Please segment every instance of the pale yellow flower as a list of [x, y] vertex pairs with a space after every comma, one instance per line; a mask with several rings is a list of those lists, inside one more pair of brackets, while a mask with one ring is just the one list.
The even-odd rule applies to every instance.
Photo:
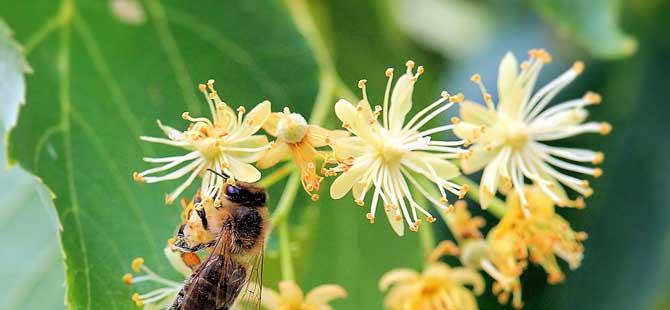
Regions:
[[379, 285], [381, 290], [385, 291], [392, 287], [385, 298], [384, 303], [387, 308], [393, 310], [420, 310], [424, 309], [445, 310], [463, 310], [478, 309], [476, 300], [471, 290], [464, 285], [472, 286], [475, 294], [480, 295], [484, 290], [485, 283], [480, 274], [471, 268], [463, 267], [451, 268], [448, 264], [437, 261], [446, 249], [441, 244], [435, 250], [430, 256], [429, 264], [421, 274], [411, 269], [393, 269], [381, 277]]
[[556, 94], [576, 78], [583, 70], [584, 64], [578, 61], [567, 71], [537, 91], [533, 92], [541, 68], [551, 60], [549, 54], [543, 50], [530, 50], [530, 59], [519, 66], [515, 57], [509, 52], [501, 61], [498, 79], [499, 104], [494, 106], [491, 96], [484, 87], [478, 74], [471, 79], [480, 86], [486, 106], [464, 101], [460, 110], [462, 121], [456, 120], [454, 131], [459, 137], [472, 142], [471, 153], [461, 159], [461, 168], [468, 174], [484, 168], [480, 186], [481, 207], [486, 208], [500, 187], [508, 189], [513, 187], [520, 196], [522, 205], [527, 205], [527, 200], [522, 190], [526, 178], [537, 185], [560, 206], [583, 206], [583, 200], [570, 200], [564, 190], [563, 185], [587, 197], [593, 193], [588, 181], [571, 176], [555, 168], [597, 177], [602, 174], [602, 169], [587, 166], [578, 163], [600, 164], [604, 157], [602, 153], [586, 149], [550, 146], [545, 143], [586, 133], [608, 134], [612, 128], [608, 123], [584, 122], [588, 115], [585, 106], [600, 104], [601, 96], [590, 91], [582, 97], [547, 107]]
[[548, 282], [553, 284], [560, 282], [564, 279], [564, 275], [559, 266], [556, 257], [560, 258], [567, 262], [571, 270], [580, 266], [583, 255], [584, 248], [581, 242], [588, 236], [583, 232], [576, 232], [572, 229], [567, 221], [555, 212], [554, 202], [537, 186], [524, 188], [524, 193], [528, 200], [528, 208], [532, 215], [527, 218], [523, 213], [519, 197], [516, 193], [511, 194], [507, 200], [508, 211], [498, 224], [487, 234], [487, 241], [494, 252], [511, 253], [517, 261], [522, 262], [528, 260], [532, 263], [540, 265], [548, 274]]
[[457, 201], [447, 217], [447, 223], [450, 230], [459, 243], [460, 247], [449, 241], [443, 241], [437, 246], [430, 259], [435, 260], [444, 255], [458, 256], [463, 265], [474, 270], [482, 270], [494, 279], [492, 292], [497, 295], [500, 304], [507, 304], [512, 296], [512, 305], [516, 308], [521, 308], [523, 304], [521, 296], [521, 283], [519, 278], [526, 266], [525, 260], [520, 260], [515, 252], [514, 243], [503, 243], [493, 246], [484, 239], [479, 229], [486, 225], [484, 219], [477, 216], [473, 217], [467, 208], [467, 204], [463, 201]]
[[192, 253], [173, 252], [169, 244], [164, 250], [165, 255], [172, 267], [185, 277], [180, 281], [174, 281], [160, 276], [144, 264], [144, 259], [138, 257], [132, 261], [131, 268], [133, 272], [137, 274], [128, 273], [123, 276], [123, 282], [127, 285], [132, 285], [145, 282], [151, 282], [160, 286], [158, 288], [143, 294], [135, 293], [131, 296], [136, 305], [142, 307], [146, 310], [150, 310], [167, 309], [172, 303], [183, 286], [183, 281], [191, 275], [192, 271], [184, 262], [183, 255], [189, 256], [190, 259], [198, 259], [196, 254]]
[[[283, 112], [277, 113], [272, 113], [263, 126], [265, 131], [276, 138], [272, 146], [256, 164], [258, 168], [265, 169], [273, 166], [290, 156], [300, 170], [302, 187], [315, 201], [320, 197], [314, 192], [318, 192], [323, 177], [317, 173], [317, 163], [320, 159], [324, 165], [329, 158], [326, 153], [317, 149], [329, 145], [331, 139], [335, 139], [349, 135], [347, 131], [339, 130], [327, 130], [315, 125], [309, 125], [302, 115], [290, 112], [289, 108], [285, 107]], [[320, 172], [325, 172], [323, 165]]]
[[305, 296], [299, 286], [295, 283], [291, 281], [283, 281], [279, 283], [279, 293], [265, 287], [262, 291], [262, 297], [261, 302], [264, 307], [269, 310], [329, 310], [333, 308], [328, 304], [333, 300], [346, 297], [347, 293], [345, 289], [338, 285], [330, 284], [321, 285], [314, 288]]
[[[153, 158], [147, 157], [143, 159], [147, 162], [164, 164], [133, 175], [134, 179], [141, 182], [153, 183], [180, 178], [190, 173], [186, 180], [171, 193], [166, 196], [166, 202], [170, 203], [182, 193], [187, 187], [191, 185], [197, 176], [202, 175], [201, 191], [203, 195], [211, 196], [215, 190], [221, 187], [223, 179], [211, 173], [205, 173], [208, 169], [226, 174], [233, 178], [246, 182], [254, 182], [260, 180], [261, 174], [251, 163], [256, 162], [270, 146], [267, 137], [263, 135], [254, 135], [261, 127], [271, 113], [270, 101], [265, 101], [259, 104], [246, 115], [244, 107], [238, 107], [237, 113], [221, 100], [213, 86], [215, 81], [211, 80], [205, 85], [200, 83], [199, 88], [205, 96], [212, 116], [212, 120], [202, 117], [192, 118], [188, 112], [182, 113], [183, 118], [191, 122], [187, 130], [183, 132], [162, 124], [159, 120], [158, 125], [164, 132], [169, 139], [143, 136], [139, 138], [145, 141], [179, 147], [189, 151], [186, 155]], [[174, 171], [158, 176], [157, 174], [171, 169]]]
[[[460, 148], [464, 141], [442, 141], [432, 138], [431, 135], [451, 130], [453, 126], [448, 125], [427, 129], [422, 129], [426, 124], [458, 102], [462, 100], [462, 95], [450, 96], [444, 91], [441, 98], [407, 119], [408, 114], [412, 106], [412, 95], [415, 83], [424, 70], [420, 65], [413, 74], [414, 62], [408, 61], [406, 73], [399, 78], [392, 90], [393, 70], [389, 68], [386, 72], [388, 80], [382, 106], [371, 107], [366, 93], [365, 80], [359, 81], [359, 86], [363, 91], [363, 99], [356, 105], [342, 99], [337, 102], [335, 108], [337, 116], [354, 136], [332, 140], [331, 144], [336, 158], [340, 165], [337, 169], [344, 171], [333, 183], [330, 189], [331, 198], [339, 199], [352, 190], [354, 201], [363, 206], [367, 192], [372, 192], [372, 200], [367, 218], [372, 222], [375, 220], [378, 203], [382, 203], [391, 226], [398, 235], [403, 235], [404, 231], [403, 217], [411, 230], [416, 231], [421, 221], [417, 213], [421, 213], [430, 223], [436, 220], [427, 210], [416, 201], [410, 188], [409, 183], [430, 202], [442, 208], [447, 208], [447, 191], [462, 197], [467, 189], [449, 180], [459, 175], [458, 167], [449, 161], [465, 151]], [[435, 186], [437, 195], [426, 189], [423, 183], [424, 179]], [[377, 119], [381, 115], [381, 124]]]

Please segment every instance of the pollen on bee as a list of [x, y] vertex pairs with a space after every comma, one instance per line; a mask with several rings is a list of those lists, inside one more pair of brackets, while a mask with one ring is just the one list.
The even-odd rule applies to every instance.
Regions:
[[135, 273], [140, 272], [140, 269], [141, 267], [144, 263], [144, 259], [140, 257], [138, 257], [134, 259], [131, 264], [131, 268]]
[[132, 274], [128, 273], [127, 273], [123, 276], [122, 280], [123, 279], [124, 284], [129, 285], [131, 285], [133, 280], [133, 278]]
[[198, 255], [194, 253], [183, 253], [181, 256], [182, 261], [188, 266], [192, 267], [195, 266], [199, 265], [201, 261]]

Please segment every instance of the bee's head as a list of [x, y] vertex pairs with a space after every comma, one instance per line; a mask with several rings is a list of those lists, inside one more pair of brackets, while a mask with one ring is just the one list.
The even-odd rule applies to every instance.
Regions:
[[254, 184], [238, 181], [234, 184], [230, 184], [226, 183], [223, 192], [224, 197], [230, 201], [248, 207], [260, 207], [265, 206], [267, 196], [264, 188]]
[[[222, 193], [225, 198], [230, 201], [248, 207], [261, 207], [265, 205], [267, 196], [264, 188], [260, 186], [249, 183], [237, 181], [233, 185], [225, 181]], [[230, 178], [228, 175], [224, 174], [209, 169], [207, 170], [226, 180]]]

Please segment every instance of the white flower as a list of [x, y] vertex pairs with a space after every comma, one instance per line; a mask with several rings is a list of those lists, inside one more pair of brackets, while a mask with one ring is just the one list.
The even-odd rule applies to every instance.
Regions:
[[454, 131], [458, 136], [474, 143], [470, 149], [471, 153], [461, 159], [461, 169], [468, 174], [484, 168], [480, 190], [481, 207], [486, 208], [501, 185], [508, 189], [512, 187], [518, 192], [523, 206], [528, 204], [522, 189], [526, 178], [535, 183], [560, 206], [583, 206], [583, 199], [570, 200], [564, 190], [562, 184], [585, 196], [593, 194], [588, 181], [576, 178], [560, 171], [555, 168], [598, 177], [603, 173], [601, 169], [577, 164], [574, 162], [600, 164], [604, 157], [602, 153], [586, 149], [550, 146], [544, 143], [587, 133], [608, 134], [612, 127], [607, 123], [584, 122], [587, 117], [586, 106], [600, 103], [601, 99], [599, 95], [589, 92], [581, 98], [570, 100], [547, 108], [551, 100], [583, 71], [584, 64], [578, 61], [567, 71], [537, 91], [532, 93], [542, 66], [550, 61], [550, 55], [543, 50], [530, 50], [530, 60], [523, 63], [519, 72], [516, 58], [510, 53], [506, 54], [500, 65], [498, 81], [499, 102], [495, 108], [490, 95], [484, 87], [478, 74], [471, 79], [479, 85], [487, 107], [465, 101], [461, 106], [462, 121], [456, 120]]
[[[382, 202], [388, 218], [395, 232], [400, 236], [404, 233], [403, 217], [412, 231], [417, 231], [421, 222], [416, 211], [424, 214], [430, 223], [436, 220], [413, 198], [408, 181], [422, 195], [435, 205], [446, 208], [447, 204], [446, 192], [450, 192], [462, 197], [467, 189], [448, 180], [460, 174], [458, 168], [447, 160], [456, 158], [464, 151], [460, 147], [465, 141], [443, 141], [431, 139], [432, 134], [452, 130], [452, 125], [441, 126], [429, 129], [422, 129], [428, 122], [461, 100], [463, 95], [450, 96], [444, 91], [441, 98], [406, 120], [412, 105], [412, 95], [415, 83], [423, 71], [423, 67], [418, 66], [416, 75], [412, 73], [414, 65], [413, 61], [407, 61], [407, 72], [400, 77], [391, 91], [394, 70], [389, 69], [385, 72], [388, 79], [382, 107], [378, 105], [372, 111], [365, 90], [365, 80], [359, 81], [359, 86], [363, 91], [363, 99], [356, 106], [342, 99], [336, 103], [335, 110], [338, 117], [343, 123], [343, 127], [349, 130], [355, 136], [332, 139], [331, 144], [336, 158], [340, 164], [336, 169], [344, 171], [333, 183], [330, 190], [331, 197], [338, 200], [351, 190], [356, 204], [363, 205], [367, 193], [372, 190], [372, 200], [367, 218], [374, 222], [378, 201]], [[437, 190], [429, 191], [422, 182], [424, 178], [435, 186]], [[383, 119], [381, 124], [377, 119], [381, 113]]]
[[[227, 104], [221, 101], [213, 86], [214, 81], [210, 79], [207, 85], [200, 84], [199, 88], [207, 100], [212, 117], [212, 121], [204, 117], [192, 118], [188, 112], [182, 113], [183, 118], [192, 122], [186, 131], [181, 132], [158, 121], [158, 125], [164, 132], [169, 139], [143, 136], [139, 138], [145, 141], [179, 147], [189, 151], [186, 155], [154, 158], [147, 157], [143, 159], [147, 162], [164, 164], [133, 175], [134, 179], [141, 182], [153, 183], [180, 178], [190, 173], [186, 180], [170, 194], [166, 196], [166, 203], [171, 203], [192, 183], [198, 175], [202, 175], [201, 191], [202, 195], [211, 195], [214, 190], [221, 187], [222, 178], [210, 173], [203, 173], [209, 169], [226, 174], [231, 177], [246, 182], [254, 182], [259, 180], [261, 176], [260, 172], [251, 164], [259, 159], [270, 146], [266, 135], [253, 135], [259, 130], [271, 113], [271, 105], [269, 101], [261, 102], [244, 117], [245, 111], [244, 107], [239, 107], [236, 114]], [[175, 170], [159, 176], [155, 175], [171, 169]]]

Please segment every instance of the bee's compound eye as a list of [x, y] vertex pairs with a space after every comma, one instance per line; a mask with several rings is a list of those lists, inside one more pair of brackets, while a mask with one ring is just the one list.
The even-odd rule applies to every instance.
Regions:
[[226, 189], [226, 195], [229, 196], [235, 196], [239, 194], [241, 190], [242, 189], [234, 185], [228, 185]]

